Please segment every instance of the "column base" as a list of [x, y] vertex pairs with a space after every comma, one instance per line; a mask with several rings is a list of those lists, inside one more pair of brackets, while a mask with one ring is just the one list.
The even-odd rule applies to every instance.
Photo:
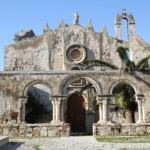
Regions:
[[105, 124], [109, 122], [110, 121], [99, 121], [96, 123], [101, 124]]
[[51, 121], [50, 124], [53, 125], [62, 125], [66, 122], [60, 121]]
[[145, 121], [140, 120], [136, 122], [139, 124], [145, 123], [143, 122]]

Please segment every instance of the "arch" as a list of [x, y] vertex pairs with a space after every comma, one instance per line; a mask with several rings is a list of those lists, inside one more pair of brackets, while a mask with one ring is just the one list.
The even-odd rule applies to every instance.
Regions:
[[131, 18], [131, 14], [130, 16], [128, 15], [124, 15], [120, 17], [119, 21], [121, 22], [122, 19], [125, 19], [126, 20], [128, 24], [132, 24], [135, 23], [133, 17], [132, 19], [133, 15]]
[[131, 86], [134, 90], [136, 94], [141, 94], [140, 90], [137, 88], [136, 84], [135, 84], [129, 80], [125, 79], [122, 79], [115, 81], [111, 86], [109, 90], [109, 94], [113, 94], [113, 90], [116, 85], [120, 83], [125, 83]]
[[67, 93], [67, 88], [71, 82], [75, 80], [75, 79], [82, 78], [86, 79], [88, 81], [93, 84], [96, 90], [98, 96], [99, 95], [103, 93], [102, 90], [102, 85], [94, 78], [88, 75], [84, 74], [74, 74], [72, 75], [71, 75], [67, 77], [66, 76], [66, 80], [65, 78], [64, 80], [61, 84], [59, 88], [59, 94], [66, 95]]
[[42, 80], [34, 80], [30, 82], [24, 87], [22, 94], [22, 96], [27, 96], [28, 90], [29, 92], [30, 87], [36, 84], [41, 84], [46, 86], [51, 90], [51, 95], [52, 94], [52, 90], [50, 89], [52, 89], [51, 85], [48, 83]]
[[121, 30], [122, 36], [122, 40], [128, 41], [127, 40], [129, 39], [128, 34], [128, 21], [126, 19], [122, 19], [121, 22], [122, 27], [121, 28], [122, 32]]
[[[69, 97], [75, 94], [78, 94], [78, 91], [72, 91], [66, 96], [66, 100], [68, 100]], [[87, 104], [88, 102], [88, 101], [86, 96], [83, 92], [81, 95], [84, 99]]]

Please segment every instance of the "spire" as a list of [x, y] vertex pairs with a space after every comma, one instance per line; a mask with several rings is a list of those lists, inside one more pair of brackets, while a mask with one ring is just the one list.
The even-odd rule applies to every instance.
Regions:
[[108, 32], [106, 27], [105, 24], [102, 28], [102, 32], [104, 35], [108, 35]]
[[91, 19], [90, 19], [88, 24], [86, 28], [87, 29], [94, 31], [93, 25], [92, 24]]
[[65, 24], [63, 20], [61, 20], [59, 25], [58, 28], [66, 27], [65, 26]]
[[77, 12], [75, 12], [74, 16], [74, 20], [73, 24], [77, 24], [75, 25], [79, 24], [79, 16]]
[[118, 13], [116, 14], [115, 23], [119, 23], [120, 22], [119, 18], [119, 14]]
[[43, 30], [43, 34], [44, 33], [51, 31], [51, 28], [50, 30], [49, 26], [47, 22]]
[[130, 18], [131, 16], [132, 23], [136, 23], [135, 22], [134, 18], [131, 12], [130, 14]]

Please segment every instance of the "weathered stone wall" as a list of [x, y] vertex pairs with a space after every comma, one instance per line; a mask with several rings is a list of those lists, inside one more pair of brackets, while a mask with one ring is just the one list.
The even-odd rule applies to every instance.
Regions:
[[[87, 71], [83, 71], [82, 62], [87, 59], [100, 59], [111, 63], [121, 68], [122, 67], [122, 63], [116, 51], [117, 48], [121, 46], [129, 50], [131, 59], [136, 63], [146, 56], [150, 55], [150, 45], [142, 40], [141, 38], [136, 35], [134, 30], [135, 22], [132, 14], [127, 15], [124, 11], [121, 15], [117, 15], [115, 23], [116, 37], [110, 37], [105, 25], [100, 33], [95, 32], [91, 22], [91, 20], [86, 28], [79, 25], [79, 17], [76, 12], [74, 19], [74, 24], [70, 26], [61, 21], [57, 29], [53, 31], [46, 25], [43, 31], [44, 33], [38, 36], [33, 35], [26, 38], [26, 36], [20, 39], [16, 39], [16, 43], [11, 45], [6, 46], [4, 51], [5, 59], [4, 68], [5, 72], [0, 72], [0, 102], [1, 106], [0, 113], [0, 132], [2, 135], [25, 136], [42, 136], [69, 135], [70, 126], [53, 126], [49, 125], [47, 126], [18, 124], [25, 121], [25, 104], [27, 101], [27, 96], [32, 87], [40, 88], [47, 93], [46, 94], [46, 101], [42, 101], [45, 97], [40, 99], [42, 103], [49, 105], [49, 111], [57, 113], [53, 116], [58, 121], [62, 121], [63, 115], [59, 115], [55, 116], [60, 111], [66, 113], [67, 109], [62, 108], [64, 104], [60, 104], [63, 100], [60, 98], [62, 95], [67, 97], [74, 91], [79, 91], [82, 86], [69, 86], [72, 82], [79, 79], [83, 79], [93, 84], [96, 90], [97, 95], [111, 95], [114, 87], [119, 83], [124, 82], [132, 86], [137, 96], [142, 94], [143, 98], [139, 102], [140, 113], [138, 109], [136, 116], [136, 123], [140, 117], [144, 123], [150, 123], [150, 72], [134, 72], [128, 73], [117, 71], [112, 71], [105, 67], [94, 67]], [[121, 131], [122, 135], [126, 135], [132, 127], [123, 125], [120, 129], [114, 125], [97, 126], [93, 129], [98, 131], [98, 134], [103, 134], [101, 130], [108, 129], [108, 134], [118, 134], [117, 129]], [[86, 130], [90, 131], [92, 127], [92, 123], [95, 122], [95, 117], [92, 113], [88, 113], [89, 110], [85, 93], [86, 107]], [[128, 22], [128, 40], [126, 41], [122, 40], [121, 29], [121, 20], [125, 18]], [[58, 104], [57, 100], [52, 102], [51, 95], [57, 95], [60, 101]], [[144, 125], [140, 128], [149, 133], [149, 126]], [[133, 128], [140, 134], [139, 128]], [[56, 106], [57, 112], [52, 108]], [[19, 33], [16, 37], [21, 35]], [[52, 112], [50, 118], [52, 119]], [[123, 120], [122, 116], [120, 120]], [[49, 98], [50, 104], [48, 101]]]
[[135, 135], [146, 135], [150, 134], [150, 124], [113, 124], [110, 123], [106, 124], [93, 124], [93, 135], [96, 136], [120, 136]]
[[[91, 29], [84, 28], [78, 24], [70, 25], [71, 26], [65, 25], [62, 21], [59, 26], [56, 30], [52, 31], [50, 30], [39, 36], [23, 40], [15, 43], [16, 44], [9, 45], [5, 47], [5, 63], [4, 70], [9, 71], [17, 70], [32, 71], [39, 71], [46, 70], [44, 71], [53, 70], [70, 70], [74, 65], [82, 62], [86, 59], [98, 59], [113, 63], [114, 64], [119, 67], [121, 67], [122, 63], [117, 54], [116, 49], [121, 46], [129, 50], [131, 58], [135, 63], [139, 62], [143, 58], [150, 54], [150, 45], [142, 40], [142, 39], [135, 34], [134, 29], [134, 25], [132, 28], [132, 23], [128, 26], [131, 26], [130, 30], [130, 37], [128, 41], [124, 41], [120, 38], [114, 38], [109, 36], [105, 25], [100, 33], [95, 32]], [[67, 52], [72, 45], [77, 45], [81, 46], [85, 48], [85, 58], [82, 56], [85, 59], [81, 59], [81, 61], [68, 61], [67, 56], [72, 54]], [[94, 70], [98, 70], [97, 66]], [[107, 69], [109, 68], [104, 68]]]
[[60, 136], [70, 136], [70, 124], [57, 125], [43, 124], [0, 124], [0, 135], [14, 137], [43, 137]]
[[120, 71], [69, 71], [63, 72], [29, 72], [31, 73], [25, 72], [4, 72], [0, 73], [0, 87], [1, 91], [0, 94], [1, 112], [0, 116], [1, 115], [10, 110], [14, 112], [18, 112], [18, 108], [17, 103], [20, 97], [25, 96], [27, 96], [27, 93], [30, 88], [31, 87], [36, 84], [40, 84], [45, 86], [49, 88], [51, 92], [52, 95], [59, 94], [66, 95], [67, 91], [68, 84], [72, 81], [76, 79], [81, 78], [87, 79], [87, 80], [92, 82], [96, 89], [98, 95], [99, 94], [112, 94], [112, 89], [113, 91], [114, 86], [121, 82], [125, 82], [131, 85], [134, 89], [136, 94], [143, 94], [144, 96], [143, 109], [144, 107], [144, 114], [143, 112], [145, 122], [150, 122], [150, 111], [149, 107], [150, 103], [150, 95], [149, 91], [150, 87], [150, 73], [148, 72], [144, 73], [136, 72], [131, 72], [131, 74], [127, 73], [120, 73]]

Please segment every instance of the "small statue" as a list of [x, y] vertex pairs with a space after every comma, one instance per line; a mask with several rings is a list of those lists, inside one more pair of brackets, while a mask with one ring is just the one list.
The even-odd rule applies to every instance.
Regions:
[[74, 24], [78, 24], [79, 22], [79, 16], [77, 12], [75, 12], [74, 17]]

